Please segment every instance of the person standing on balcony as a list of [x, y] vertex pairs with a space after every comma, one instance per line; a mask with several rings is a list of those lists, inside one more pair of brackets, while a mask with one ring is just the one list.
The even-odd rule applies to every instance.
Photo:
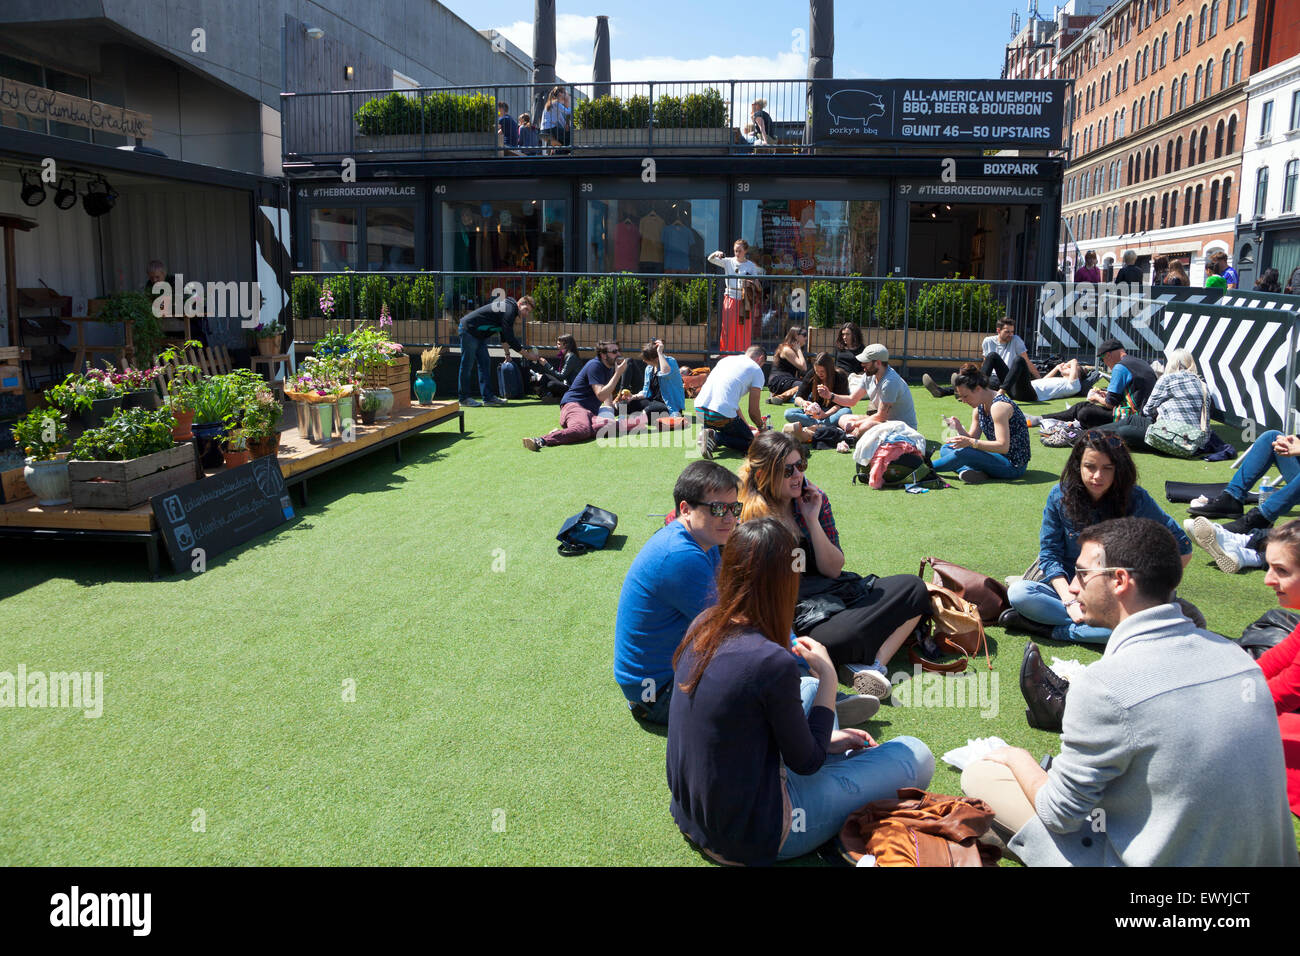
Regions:
[[772, 119], [765, 109], [766, 101], [760, 98], [755, 100], [751, 107], [751, 117], [753, 125], [754, 145], [772, 145], [774, 140], [773, 123]]
[[541, 142], [550, 147], [567, 147], [569, 143], [569, 130], [571, 111], [568, 101], [567, 91], [556, 85], [549, 93], [544, 108], [540, 132]]
[[723, 269], [727, 276], [723, 310], [719, 350], [724, 353], [736, 353], [746, 351], [752, 340], [752, 326], [741, 319], [742, 293], [741, 276], [753, 276], [764, 274], [764, 270], [748, 258], [749, 244], [743, 239], [737, 239], [733, 245], [734, 257], [727, 257], [719, 250], [708, 256], [708, 262]]
[[517, 138], [517, 148], [527, 155], [536, 155], [540, 153], [540, 140], [537, 128], [533, 125], [531, 115], [526, 112], [520, 114]]
[[508, 102], [497, 100], [498, 126], [501, 136], [501, 145], [504, 149], [513, 150], [518, 147], [518, 128], [510, 113]]

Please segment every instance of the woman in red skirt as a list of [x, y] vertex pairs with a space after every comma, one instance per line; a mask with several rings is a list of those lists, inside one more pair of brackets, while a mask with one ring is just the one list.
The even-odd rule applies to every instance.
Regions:
[[727, 257], [719, 250], [710, 255], [707, 261], [722, 268], [726, 274], [726, 291], [723, 302], [719, 351], [723, 353], [737, 353], [745, 351], [752, 343], [752, 322], [742, 315], [742, 276], [764, 275], [764, 270], [747, 257], [749, 245], [744, 239], [738, 239], [734, 244], [734, 257]]

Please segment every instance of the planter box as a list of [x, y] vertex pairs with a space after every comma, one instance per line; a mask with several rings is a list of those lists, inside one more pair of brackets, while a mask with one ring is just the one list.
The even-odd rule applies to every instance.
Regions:
[[497, 130], [486, 132], [442, 133], [417, 133], [370, 136], [358, 135], [354, 138], [355, 152], [366, 154], [368, 158], [377, 159], [389, 155], [394, 157], [425, 153], [436, 159], [475, 158], [496, 155], [500, 152]]
[[639, 127], [634, 129], [576, 129], [572, 131], [572, 144], [575, 150], [581, 147], [605, 156], [643, 156], [647, 154], [650, 144], [650, 138], [648, 128]]
[[728, 153], [735, 137], [734, 131], [729, 128], [658, 128], [654, 130], [653, 150], [656, 155], [682, 155], [723, 154]]
[[153, 496], [179, 487], [194, 480], [194, 448], [190, 443], [176, 445], [170, 449], [127, 461], [69, 461], [72, 503], [75, 508], [129, 509], [143, 503]]
[[386, 387], [392, 390], [394, 397], [394, 410], [410, 407], [411, 401], [410, 357], [404, 354], [396, 364], [382, 367], [375, 374], [366, 377], [365, 387], [372, 388]]

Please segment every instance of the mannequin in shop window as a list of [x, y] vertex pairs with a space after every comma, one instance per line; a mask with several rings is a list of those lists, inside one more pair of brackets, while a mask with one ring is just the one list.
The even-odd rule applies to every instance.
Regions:
[[665, 273], [688, 273], [690, 269], [690, 253], [692, 242], [692, 231], [683, 221], [682, 213], [679, 209], [675, 214], [672, 223], [664, 228], [661, 236], [663, 248], [663, 265]]
[[645, 273], [661, 272], [664, 266], [664, 249], [662, 238], [665, 222], [656, 209], [652, 207], [640, 221], [639, 226], [640, 238], [638, 271]]
[[634, 272], [638, 271], [641, 235], [634, 217], [630, 211], [624, 214], [620, 222], [615, 226], [614, 247], [614, 272]]

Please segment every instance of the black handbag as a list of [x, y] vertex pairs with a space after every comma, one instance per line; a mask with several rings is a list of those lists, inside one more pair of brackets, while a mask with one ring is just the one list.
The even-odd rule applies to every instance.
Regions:
[[793, 628], [797, 635], [807, 635], [812, 629], [844, 610], [853, 606], [865, 597], [877, 579], [877, 575], [869, 575], [864, 578], [854, 572], [844, 570], [838, 578], [828, 578], [821, 575], [805, 573], [800, 582], [799, 601], [796, 607]]
[[615, 514], [588, 504], [581, 513], [566, 519], [556, 539], [561, 542], [556, 549], [561, 556], [573, 556], [604, 548], [610, 535], [617, 527], [618, 518]]
[[1300, 613], [1280, 608], [1272, 608], [1254, 622], [1246, 627], [1239, 642], [1240, 646], [1258, 660], [1266, 651], [1280, 643], [1300, 624]]

